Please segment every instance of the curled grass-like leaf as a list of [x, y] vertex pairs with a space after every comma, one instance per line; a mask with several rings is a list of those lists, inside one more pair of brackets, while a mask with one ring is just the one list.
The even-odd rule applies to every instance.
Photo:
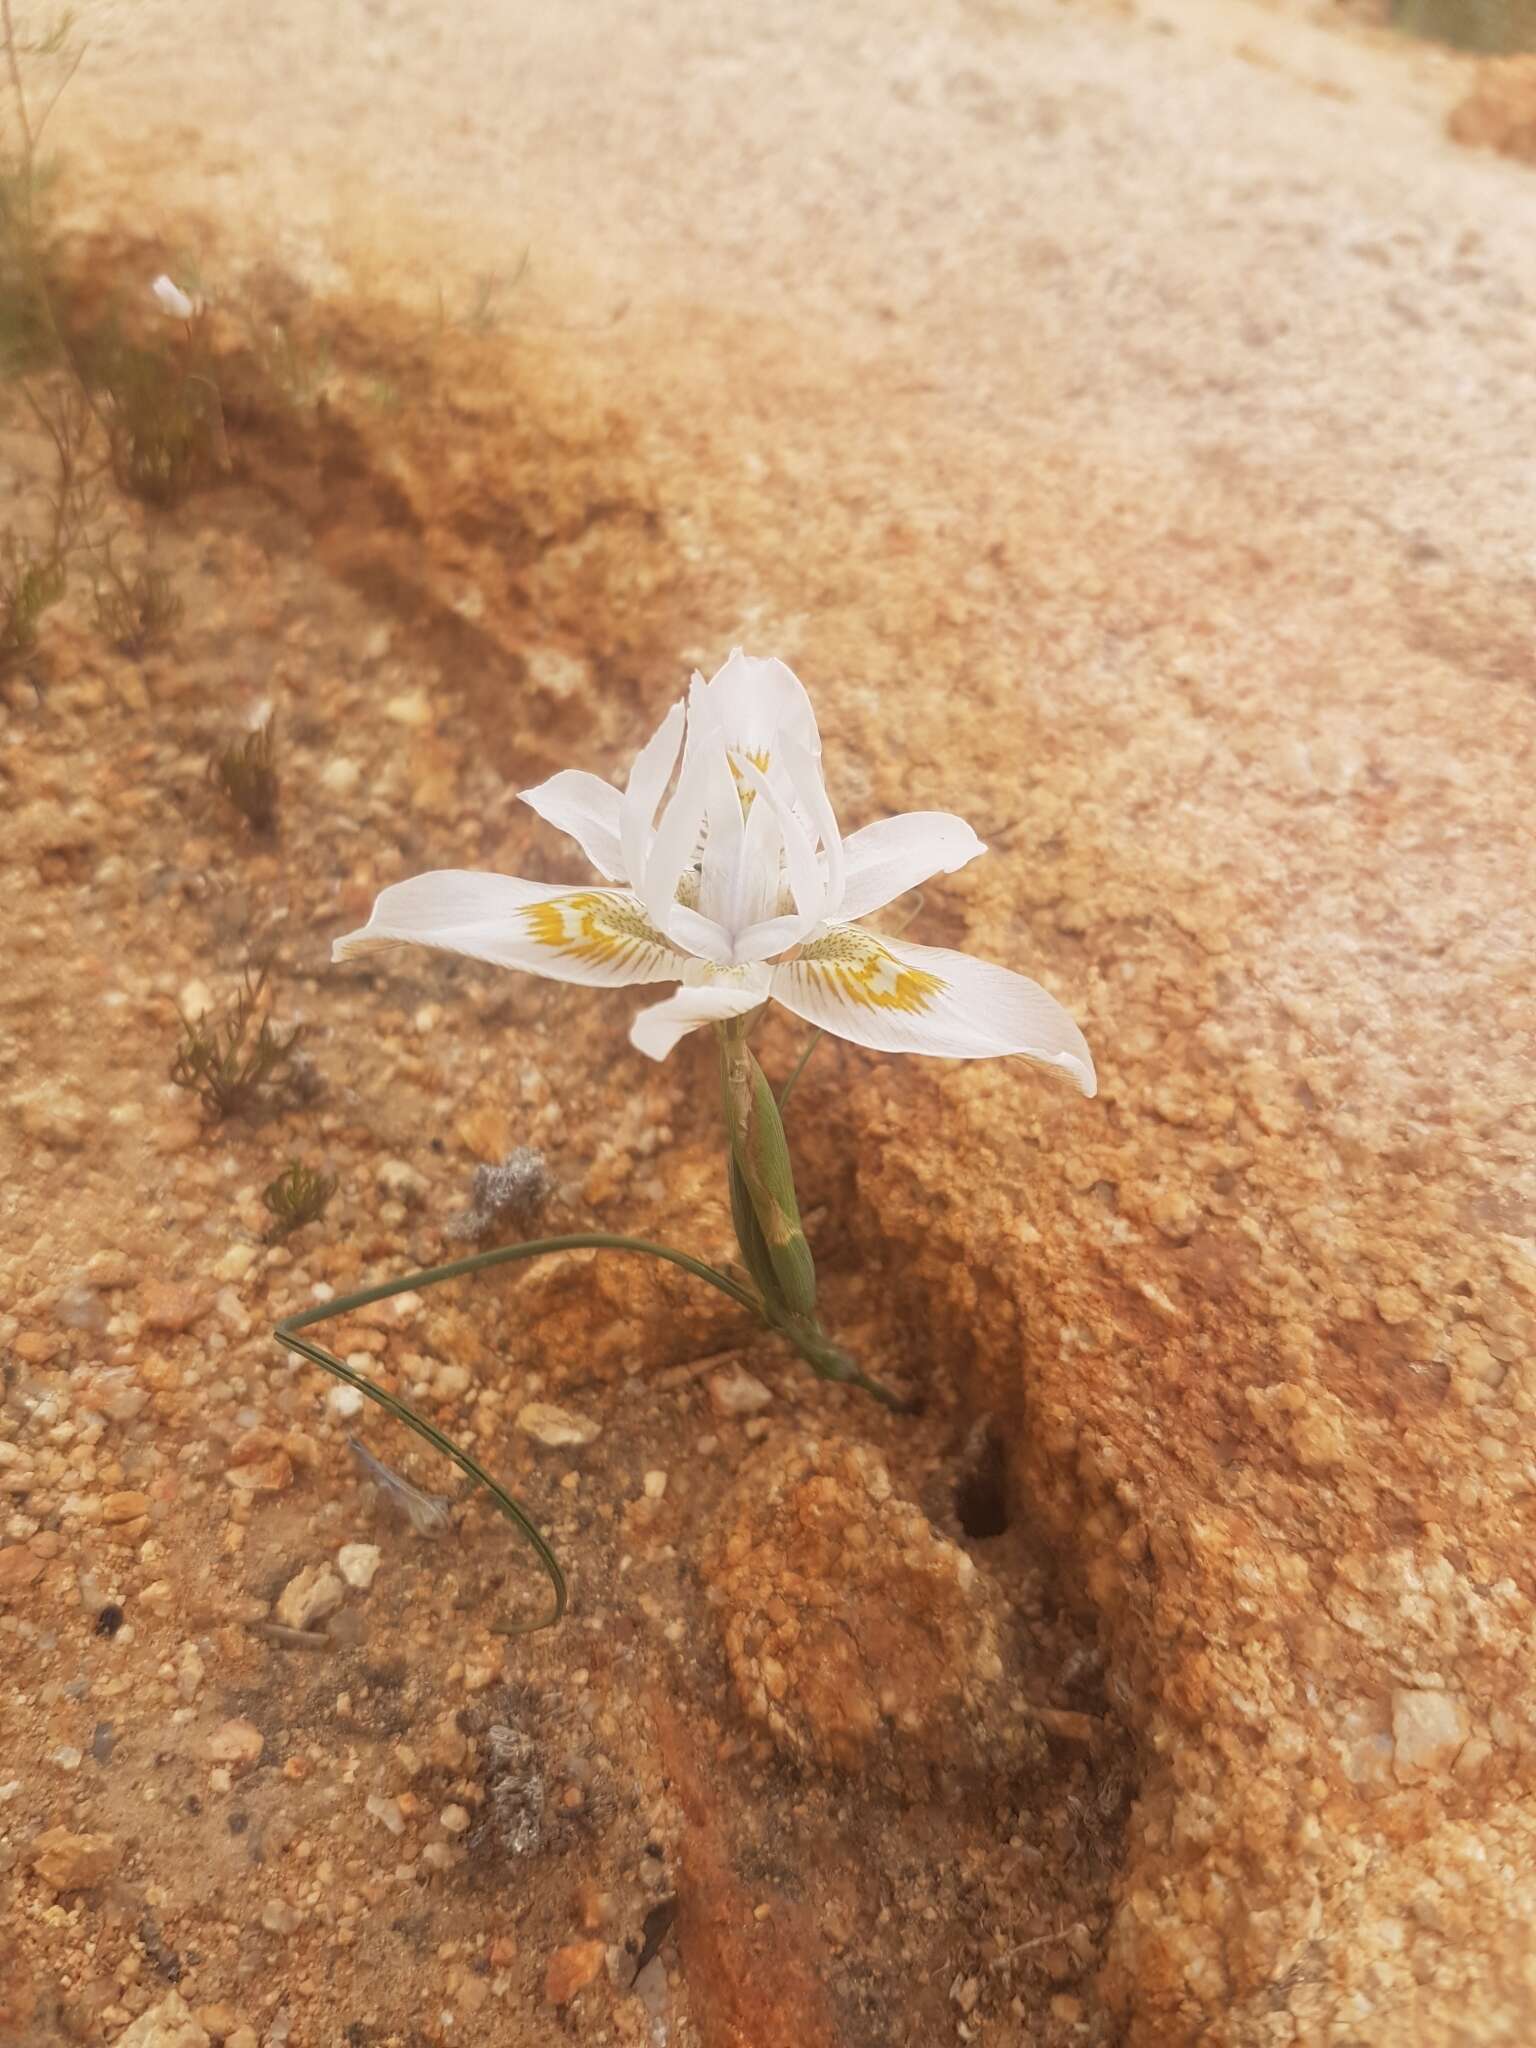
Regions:
[[551, 1253], [583, 1249], [630, 1251], [675, 1265], [702, 1279], [751, 1312], [761, 1312], [750, 1293], [728, 1275], [686, 1253], [641, 1239], [592, 1231], [502, 1247], [408, 1275], [311, 1308], [281, 1321], [273, 1331], [279, 1343], [372, 1401], [436, 1449], [490, 1495], [494, 1505], [532, 1547], [554, 1590], [553, 1609], [540, 1621], [515, 1625], [509, 1633], [529, 1633], [559, 1622], [568, 1604], [567, 1583], [555, 1553], [526, 1510], [476, 1461], [396, 1395], [384, 1389], [301, 1332], [321, 1322], [408, 1291], [421, 1289], [497, 1266]]

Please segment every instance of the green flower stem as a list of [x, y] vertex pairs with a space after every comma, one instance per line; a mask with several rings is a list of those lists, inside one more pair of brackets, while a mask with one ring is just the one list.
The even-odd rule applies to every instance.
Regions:
[[566, 1611], [568, 1596], [565, 1576], [553, 1551], [526, 1511], [476, 1462], [401, 1399], [385, 1390], [318, 1344], [297, 1334], [305, 1329], [407, 1291], [420, 1289], [496, 1266], [556, 1252], [584, 1249], [632, 1251], [671, 1263], [705, 1281], [755, 1315], [763, 1315], [761, 1306], [745, 1287], [707, 1263], [672, 1248], [621, 1235], [593, 1232], [541, 1239], [495, 1249], [389, 1281], [319, 1305], [282, 1320], [273, 1332], [282, 1345], [374, 1402], [433, 1447], [489, 1492], [498, 1510], [530, 1542], [554, 1589], [554, 1608], [542, 1622], [520, 1625], [513, 1633], [555, 1625]]
[[750, 1016], [716, 1026], [721, 1058], [723, 1104], [729, 1142], [728, 1171], [733, 1222], [743, 1258], [760, 1292], [762, 1319], [787, 1341], [822, 1380], [856, 1386], [893, 1410], [910, 1412], [911, 1406], [859, 1369], [855, 1361], [826, 1335], [815, 1312], [815, 1268], [801, 1222], [782, 1112], [810, 1056], [824, 1034], [819, 1029], [809, 1041], [777, 1100], [747, 1043], [753, 1020]]

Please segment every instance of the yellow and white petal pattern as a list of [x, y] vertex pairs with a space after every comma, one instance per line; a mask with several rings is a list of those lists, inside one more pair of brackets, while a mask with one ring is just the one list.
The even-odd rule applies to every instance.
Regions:
[[632, 1023], [630, 1037], [635, 1048], [655, 1060], [664, 1060], [687, 1033], [706, 1023], [717, 1023], [746, 1014], [768, 1000], [769, 974], [765, 968], [732, 970], [718, 979], [679, 988], [673, 996], [639, 1011]]
[[599, 888], [578, 889], [474, 871], [434, 871], [388, 887], [379, 894], [366, 926], [334, 942], [335, 961], [404, 945], [424, 945], [562, 981], [614, 987], [678, 979], [695, 963], [673, 949], [652, 924], [641, 902], [626, 890]]
[[553, 826], [575, 839], [592, 865], [611, 882], [628, 880], [621, 843], [622, 793], [596, 775], [580, 770], [562, 770], [538, 786], [520, 792], [521, 799]]
[[850, 924], [829, 927], [802, 948], [797, 958], [773, 969], [772, 997], [805, 1020], [832, 1033], [878, 1051], [960, 1058], [1018, 1055], [1068, 1072], [1086, 1096], [1096, 1093], [1096, 1076], [1087, 1044], [1069, 1013], [1039, 985], [1012, 971], [958, 952], [897, 942]]

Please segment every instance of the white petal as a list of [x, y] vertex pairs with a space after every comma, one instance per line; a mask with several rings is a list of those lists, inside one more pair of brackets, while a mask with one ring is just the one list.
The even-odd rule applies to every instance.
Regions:
[[661, 724], [634, 761], [621, 803], [620, 826], [624, 875], [637, 886], [643, 870], [658, 806], [675, 768], [687, 718], [684, 705], [680, 700], [671, 707]]
[[862, 828], [843, 842], [846, 865], [843, 898], [836, 914], [840, 920], [854, 920], [880, 908], [939, 873], [952, 873], [987, 850], [970, 826], [956, 815], [939, 812], [905, 813]]
[[876, 1050], [958, 1058], [1017, 1055], [1066, 1070], [1087, 1096], [1096, 1093], [1096, 1078], [1089, 1048], [1069, 1013], [1039, 985], [1007, 969], [961, 953], [890, 940], [854, 925], [828, 927], [804, 948], [798, 959], [773, 969], [772, 996], [799, 1016], [833, 1033]]
[[683, 904], [674, 903], [669, 910], [665, 922], [667, 935], [678, 948], [699, 960], [722, 966], [730, 965], [735, 957], [731, 935], [722, 925]]
[[195, 309], [193, 301], [168, 275], [161, 274], [151, 282], [150, 290], [162, 310], [170, 317], [182, 320], [189, 320], [193, 317]]
[[826, 870], [823, 894], [824, 916], [838, 916], [845, 883], [845, 860], [843, 843], [825, 787], [819, 757], [809, 752], [792, 737], [786, 734], [779, 743], [783, 766], [798, 803], [806, 817], [813, 835], [820, 838]]
[[703, 837], [709, 802], [713, 763], [707, 750], [698, 750], [686, 761], [675, 791], [663, 813], [635, 882], [654, 922], [664, 930], [684, 875], [691, 871]]
[[651, 923], [638, 899], [626, 891], [596, 888], [581, 890], [473, 871], [435, 871], [389, 887], [379, 894], [366, 925], [334, 942], [334, 961], [404, 945], [424, 945], [558, 980], [601, 986], [622, 986], [681, 978], [692, 962], [672, 948]]
[[767, 977], [761, 976], [748, 983], [722, 982], [695, 987], [681, 987], [674, 996], [640, 1011], [631, 1026], [631, 1043], [639, 1050], [657, 1061], [666, 1058], [683, 1036], [700, 1025], [739, 1016], [761, 1005], [767, 998]]
[[620, 837], [620, 822], [623, 800], [620, 792], [597, 776], [582, 770], [563, 770], [540, 785], [519, 794], [544, 820], [575, 839], [592, 865], [610, 880], [624, 880], [626, 873]]
[[732, 960], [738, 964], [750, 964], [765, 961], [786, 952], [806, 936], [809, 927], [805, 918], [797, 914], [785, 914], [751, 924], [735, 938], [731, 953]]
[[752, 761], [742, 758], [737, 761], [743, 784], [756, 792], [759, 801], [772, 805], [782, 836], [786, 875], [800, 923], [799, 937], [806, 935], [823, 916], [826, 894], [826, 878], [806, 826], [795, 814], [791, 804], [775, 785], [779, 778], [765, 776]]
[[[732, 931], [739, 921], [738, 898], [746, 833], [742, 801], [724, 746], [717, 741], [703, 743], [694, 757], [706, 764], [706, 809], [704, 822], [698, 906], [702, 914]], [[694, 731], [690, 725], [690, 745]]]
[[710, 682], [694, 692], [695, 701], [718, 721], [730, 751], [754, 758], [760, 767], [768, 765], [778, 734], [786, 734], [813, 755], [820, 755], [820, 738], [813, 709], [805, 689], [787, 665], [776, 659], [749, 656], [737, 647]]

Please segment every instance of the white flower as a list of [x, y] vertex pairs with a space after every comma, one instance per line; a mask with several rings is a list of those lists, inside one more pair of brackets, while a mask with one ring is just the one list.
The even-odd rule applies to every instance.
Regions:
[[438, 871], [384, 889], [364, 927], [335, 942], [336, 960], [403, 943], [427, 945], [561, 980], [609, 986], [676, 981], [678, 992], [636, 1016], [630, 1037], [639, 1050], [659, 1060], [693, 1027], [744, 1014], [772, 998], [814, 1025], [872, 1049], [956, 1058], [1020, 1055], [1067, 1071], [1087, 1096], [1097, 1089], [1092, 1057], [1072, 1017], [1041, 986], [1001, 966], [874, 933], [856, 921], [939, 873], [953, 872], [986, 850], [967, 823], [945, 812], [906, 813], [841, 837], [822, 779], [820, 737], [808, 696], [787, 665], [735, 651], [710, 683], [695, 675], [687, 701], [676, 704], [638, 756], [622, 793], [593, 774], [566, 769], [522, 796], [542, 817], [574, 838], [609, 886], [550, 885], [482, 872]]
[[193, 301], [168, 275], [162, 274], [154, 279], [149, 288], [161, 309], [170, 317], [186, 321], [193, 318], [196, 309]]

